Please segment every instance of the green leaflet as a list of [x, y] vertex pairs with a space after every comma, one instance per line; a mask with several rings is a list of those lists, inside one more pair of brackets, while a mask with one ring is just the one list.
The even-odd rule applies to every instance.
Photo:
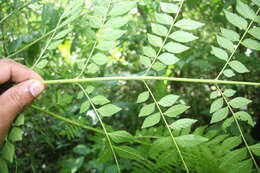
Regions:
[[184, 119], [180, 119], [171, 124], [170, 127], [174, 129], [175, 130], [179, 130], [190, 127], [195, 123], [197, 122], [197, 120], [188, 118], [182, 118]]
[[48, 47], [48, 50], [52, 50], [57, 48], [63, 41], [64, 40], [55, 40], [57, 41], [53, 41]]
[[112, 165], [105, 167], [104, 172], [105, 173], [114, 173], [118, 171], [118, 169], [116, 165]]
[[75, 5], [70, 6], [71, 8], [63, 13], [62, 16], [62, 18], [65, 18], [69, 16], [79, 12], [80, 11], [81, 12], [83, 8], [82, 7], [83, 4], [82, 3], [78, 3], [74, 6]]
[[84, 155], [86, 155], [90, 153], [91, 152], [90, 147], [89, 149], [86, 145], [81, 144], [77, 145], [77, 146], [73, 148], [73, 152], [77, 154]]
[[162, 137], [160, 138], [155, 140], [151, 145], [151, 147], [149, 151], [149, 155], [154, 156], [158, 156], [155, 154], [157, 154], [161, 151], [166, 150], [170, 148], [172, 144], [171, 139], [172, 141], [171, 137]]
[[13, 161], [15, 153], [15, 148], [14, 144], [11, 143], [7, 141], [4, 146], [2, 150], [2, 156], [3, 158], [11, 163], [13, 163]]
[[144, 91], [146, 92], [143, 92], [139, 94], [136, 102], [138, 103], [142, 103], [148, 100], [150, 95], [148, 91]]
[[178, 5], [171, 3], [160, 2], [160, 6], [163, 12], [168, 13], [177, 13], [179, 8]]
[[243, 111], [238, 111], [240, 112], [236, 112], [234, 115], [238, 120], [245, 121], [251, 126], [253, 127], [254, 126], [252, 117], [247, 112]]
[[19, 126], [24, 125], [24, 118], [25, 120], [24, 114], [20, 114], [16, 119], [14, 123], [12, 124], [15, 126]]
[[80, 109], [80, 113], [84, 113], [85, 112], [90, 108], [90, 104], [89, 101], [84, 101], [86, 102], [82, 103]]
[[104, 106], [102, 106], [102, 107], [98, 109], [98, 112], [104, 117], [109, 117], [119, 112], [120, 110], [121, 112], [121, 108], [120, 108], [117, 106], [112, 104], [108, 104]]
[[159, 100], [158, 104], [159, 102], [159, 106], [160, 105], [164, 107], [170, 107], [171, 106], [178, 100], [179, 96], [177, 95], [170, 94], [170, 95], [165, 96]]
[[89, 19], [89, 23], [92, 28], [101, 28], [103, 25], [103, 18], [94, 16]]
[[169, 117], [175, 117], [183, 113], [191, 107], [181, 104], [173, 106], [170, 108], [165, 112], [163, 113]]
[[164, 70], [166, 67], [167, 66], [163, 64], [157, 61], [157, 63], [156, 61], [152, 67], [154, 70], [159, 71]]
[[229, 62], [229, 66], [234, 70], [239, 73], [246, 73], [250, 71], [246, 68], [245, 64], [244, 66], [241, 62], [234, 60], [236, 61], [233, 61]]
[[244, 17], [252, 20], [255, 19], [256, 15], [253, 9], [251, 9], [248, 5], [244, 3], [239, 0], [237, 0], [236, 11], [237, 9], [238, 13]]
[[172, 65], [178, 62], [179, 60], [175, 55], [168, 53], [163, 53], [163, 54], [158, 57], [158, 58], [163, 64], [168, 65]]
[[205, 142], [208, 141], [208, 138], [207, 138], [200, 136], [191, 134], [189, 135], [179, 136], [175, 138], [177, 143], [181, 146], [184, 147], [193, 147], [200, 144]]
[[104, 27], [119, 28], [125, 25], [129, 22], [129, 19], [124, 17], [117, 17], [109, 19], [105, 24]]
[[119, 3], [115, 5], [114, 6], [109, 13], [110, 16], [117, 16], [122, 15], [128, 12], [134, 8], [136, 7], [136, 2], [134, 1], [130, 2], [132, 1], [127, 1], [129, 2], [125, 2]]
[[165, 25], [171, 25], [173, 22], [173, 18], [170, 16], [166, 14], [162, 13], [155, 13], [155, 17], [157, 22]]
[[92, 63], [87, 66], [87, 71], [88, 73], [92, 73], [93, 74], [98, 72], [99, 70], [99, 68], [96, 64]]
[[151, 58], [156, 57], [156, 52], [153, 48], [149, 46], [145, 46], [143, 49], [144, 56], [145, 55], [149, 57], [153, 57]]
[[162, 47], [163, 43], [162, 39], [160, 37], [150, 34], [148, 34], [148, 39], [149, 43], [156, 47]]
[[251, 100], [241, 97], [237, 97], [235, 98], [230, 101], [229, 102], [230, 105], [234, 108], [241, 108], [247, 105], [252, 102]]
[[260, 43], [258, 41], [248, 38], [250, 39], [245, 39], [242, 43], [244, 46], [250, 49], [256, 50], [260, 50]]
[[254, 2], [259, 8], [260, 6], [260, 0], [252, 0], [252, 2]]
[[210, 113], [212, 113], [218, 110], [222, 107], [224, 102], [223, 98], [218, 98], [220, 99], [216, 99], [211, 105], [210, 108]]
[[211, 53], [217, 57], [222, 60], [227, 61], [228, 57], [228, 55], [226, 51], [220, 48], [212, 46], [212, 50]]
[[182, 44], [173, 42], [168, 42], [170, 43], [167, 43], [164, 47], [166, 50], [172, 53], [177, 53], [175, 54], [181, 53], [189, 49], [190, 48]]
[[161, 117], [160, 113], [155, 113], [151, 115], [147, 117], [146, 117], [143, 123], [142, 128], [145, 128], [153, 126], [159, 123], [161, 118]]
[[193, 41], [199, 38], [190, 33], [183, 31], [176, 31], [169, 35], [170, 38], [176, 41], [185, 43]]
[[237, 137], [231, 137], [226, 139], [222, 142], [221, 147], [223, 150], [230, 150], [238, 146], [242, 143], [242, 140], [240, 136], [235, 136]]
[[214, 99], [220, 96], [220, 93], [218, 91], [214, 91], [210, 93], [210, 99]]
[[234, 47], [233, 43], [229, 40], [223, 37], [219, 36], [217, 36], [217, 41], [220, 46], [230, 51], [231, 52], [233, 52], [235, 50]]
[[223, 74], [227, 77], [229, 78], [235, 76], [235, 74], [231, 69], [228, 69], [224, 70]]
[[128, 146], [122, 146], [118, 147], [114, 147], [116, 151], [116, 152], [120, 157], [133, 160], [144, 160], [143, 156], [141, 155], [139, 151], [135, 149]]
[[129, 142], [133, 141], [134, 137], [129, 133], [127, 131], [121, 130], [120, 131], [116, 131], [109, 133], [110, 138], [111, 136], [112, 141], [114, 141], [116, 143], [120, 143]]
[[258, 144], [252, 145], [250, 147], [251, 151], [255, 154], [253, 155], [260, 156], [260, 143], [256, 143]]
[[255, 27], [251, 29], [247, 32], [257, 39], [260, 40], [260, 27]]
[[46, 67], [49, 62], [49, 61], [45, 59], [43, 60], [42, 60], [38, 63], [37, 63], [36, 67], [40, 69], [44, 68], [45, 67]]
[[234, 94], [237, 92], [235, 90], [231, 89], [226, 89], [223, 94], [227, 97], [231, 97], [235, 95]]
[[260, 24], [260, 16], [257, 16], [255, 20], [256, 23]]
[[74, 29], [71, 27], [62, 31], [57, 34], [56, 35], [53, 39], [56, 40], [60, 39], [64, 37], [72, 31]]
[[22, 139], [23, 132], [22, 129], [15, 127], [14, 126], [11, 130], [11, 132], [9, 134], [8, 139], [13, 142], [19, 141], [23, 140]]
[[96, 48], [103, 51], [108, 51], [113, 49], [116, 48], [116, 47], [118, 43], [114, 41], [101, 41], [97, 46]]
[[244, 172], [250, 173], [252, 169], [253, 166], [252, 159], [249, 159], [245, 160], [238, 162], [238, 164], [233, 165], [231, 168], [232, 172], [241, 172], [246, 173]]
[[[79, 17], [83, 9], [83, 6], [85, 5], [80, 5], [82, 6], [78, 6], [78, 7], [74, 9], [76, 10], [72, 13], [71, 13], [70, 17], [69, 15], [68, 18], [65, 19], [61, 24], [62, 26], [66, 25], [70, 23]], [[65, 17], [63, 16], [62, 16], [63, 18]]]
[[225, 15], [227, 19], [229, 22], [230, 23], [235, 26], [239, 28], [240, 29], [245, 29], [243, 30], [247, 29], [248, 23], [245, 19], [239, 16], [238, 15], [225, 10], [224, 11]]
[[228, 115], [229, 111], [228, 107], [225, 107], [215, 112], [212, 116], [211, 122], [209, 123], [214, 123], [224, 120]]
[[90, 94], [95, 90], [94, 86], [90, 85], [88, 85], [85, 90], [86, 90], [87, 93]]
[[140, 63], [146, 67], [149, 67], [151, 65], [151, 61], [150, 58], [149, 58], [145, 56], [141, 56], [140, 59]]
[[224, 37], [229, 40], [233, 42], [235, 41], [239, 41], [240, 37], [238, 33], [234, 31], [229, 29], [221, 28], [221, 32]]
[[225, 119], [222, 125], [222, 129], [225, 130], [229, 127], [230, 127], [233, 122], [234, 122], [234, 118], [233, 117], [229, 117], [231, 118], [227, 118], [226, 121]]
[[124, 34], [127, 32], [125, 30], [115, 29], [108, 28], [106, 29], [102, 32], [101, 33], [99, 36], [100, 39], [108, 40], [110, 41], [114, 41], [118, 39]]
[[153, 24], [155, 23], [151, 24], [152, 30], [152, 32], [160, 36], [166, 36], [168, 32], [168, 30], [165, 26], [158, 24]]
[[179, 21], [175, 24], [176, 27], [186, 30], [194, 30], [199, 28], [203, 26], [204, 26], [204, 24], [193, 20], [187, 19], [183, 19]]
[[99, 158], [97, 160], [98, 163], [104, 163], [110, 161], [112, 158], [113, 160], [113, 155], [110, 148], [109, 149], [107, 145], [106, 147], [103, 148], [100, 152], [98, 156]]
[[105, 17], [107, 13], [108, 7], [108, 3], [107, 5], [105, 4], [103, 5], [99, 4], [101, 5], [96, 5], [94, 11], [94, 16], [98, 16]]
[[68, 159], [65, 161], [66, 165], [67, 168], [72, 170], [76, 172], [81, 168], [84, 162], [84, 158], [82, 155], [81, 157], [73, 158], [73, 157], [69, 159]]
[[95, 96], [95, 97], [91, 99], [94, 104], [97, 105], [102, 105], [106, 104], [110, 102], [106, 97], [102, 95], [97, 95], [99, 96]]
[[109, 60], [105, 55], [101, 53], [99, 53], [95, 54], [92, 58], [92, 62], [93, 61], [98, 65], [103, 65], [107, 64]]
[[138, 116], [141, 117], [147, 116], [151, 114], [155, 111], [155, 103], [153, 103], [143, 106], [141, 110], [140, 111]]
[[246, 158], [247, 156], [247, 151], [244, 147], [243, 149], [239, 149], [232, 151], [224, 156], [221, 160], [221, 163], [219, 167], [222, 168], [227, 168], [226, 165], [227, 167], [229, 162], [230, 163], [234, 162], [238, 160], [242, 160]]

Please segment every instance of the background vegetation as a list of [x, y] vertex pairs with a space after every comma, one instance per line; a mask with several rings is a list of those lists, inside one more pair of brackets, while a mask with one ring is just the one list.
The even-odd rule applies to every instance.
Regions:
[[[163, 112], [169, 109], [163, 104], [171, 103], [176, 97], [178, 105], [188, 105], [181, 116], [166, 117], [169, 124], [185, 119], [170, 130], [177, 141], [179, 148], [172, 142], [169, 131], [163, 120], [156, 122], [154, 118], [144, 126], [144, 117], [156, 105], [151, 105], [141, 116], [144, 107], [154, 102], [143, 81], [127, 80], [83, 83], [79, 86], [75, 83], [54, 85], [50, 84], [46, 92], [21, 114], [16, 121], [2, 149], [0, 160], [0, 172], [7, 173], [7, 165], [10, 172], [35, 172], [39, 173], [56, 172], [65, 173], [69, 172], [110, 173], [118, 172], [118, 165], [122, 172], [188, 172], [215, 173], [237, 172], [246, 173], [259, 171], [260, 139], [260, 131], [258, 121], [260, 114], [260, 93], [259, 86], [235, 85], [223, 85], [188, 83], [169, 81], [146, 81], [154, 96], [158, 101], [166, 95], [175, 94], [164, 103], [159, 102]], [[135, 1], [113, 0], [111, 5], [109, 0], [57, 0], [0, 0], [0, 58], [11, 58], [32, 68], [41, 74], [45, 80], [81, 78], [125, 76], [142, 76], [153, 61], [143, 57], [144, 48], [150, 47], [158, 53], [158, 40], [154, 42], [148, 39], [150, 34], [157, 35], [151, 25], [159, 22], [155, 14], [167, 14], [173, 18], [178, 14], [177, 22], [183, 19], [198, 21], [196, 28], [188, 31], [193, 34], [194, 39], [184, 43], [190, 49], [176, 53], [179, 60], [175, 63], [158, 63], [148, 72], [149, 76], [177, 77], [209, 79], [215, 79], [225, 64], [222, 58], [217, 58], [213, 47], [221, 47], [216, 35], [231, 38], [231, 34], [223, 34], [223, 28], [234, 31], [239, 35], [239, 39], [232, 40], [236, 46], [246, 30], [240, 27], [241, 21], [234, 25], [235, 18], [228, 20], [225, 10], [241, 16], [249, 22], [253, 20], [251, 28], [259, 27], [260, 22], [257, 12], [260, 4], [259, 0], [246, 1], [226, 0], [182, 0], [164, 1], [182, 7], [179, 12], [170, 12], [174, 8], [163, 9], [161, 0], [145, 0]], [[254, 43], [240, 45], [232, 58], [246, 66], [233, 71], [237, 75], [229, 74], [222, 75], [220, 79], [237, 81], [260, 82], [260, 58], [259, 30], [254, 34], [247, 34], [244, 38], [253, 38]], [[228, 116], [221, 113], [224, 117], [213, 123], [213, 113], [222, 107], [224, 102], [221, 93], [228, 90], [227, 99], [246, 97], [248, 102], [237, 109], [233, 106], [237, 112], [244, 111], [243, 115], [237, 115], [240, 131], [232, 113], [226, 106]], [[111, 10], [119, 4], [120, 10], [106, 14], [107, 8]], [[101, 124], [94, 109], [99, 109], [103, 123]], [[108, 110], [102, 111], [101, 107], [111, 101]], [[244, 7], [250, 7], [256, 16], [250, 19], [250, 10]], [[119, 163], [117, 164], [111, 148], [110, 141]], [[241, 15], [238, 7], [240, 2], [244, 8]], [[91, 60], [98, 52], [106, 57], [97, 57]], [[110, 25], [106, 22], [117, 17], [118, 21], [111, 21]], [[174, 26], [173, 31], [184, 30]], [[107, 38], [110, 42], [100, 45]], [[146, 98], [147, 91], [151, 98]], [[117, 30], [112, 30], [106, 29], [112, 27]], [[104, 134], [104, 126], [108, 134]], [[166, 38], [162, 32], [161, 38]], [[88, 97], [92, 98], [92, 105]], [[160, 27], [158, 33], [163, 31]]]

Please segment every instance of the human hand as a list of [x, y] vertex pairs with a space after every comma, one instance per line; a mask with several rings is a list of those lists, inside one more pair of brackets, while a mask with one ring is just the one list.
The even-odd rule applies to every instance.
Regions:
[[3, 93], [0, 97], [0, 144], [3, 142], [5, 135], [13, 121], [18, 113], [22, 111], [25, 106], [29, 104], [43, 91], [45, 87], [40, 81], [43, 80], [37, 73], [28, 68], [23, 65], [19, 64], [12, 60], [6, 59], [0, 59], [0, 85], [9, 82], [14, 82], [18, 84]]

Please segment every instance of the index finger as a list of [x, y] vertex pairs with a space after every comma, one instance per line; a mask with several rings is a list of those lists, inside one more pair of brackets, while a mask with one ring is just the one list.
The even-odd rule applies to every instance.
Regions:
[[28, 80], [43, 80], [40, 75], [37, 74], [37, 73], [23, 65], [15, 62], [15, 61], [8, 59], [0, 59], [0, 84], [10, 81], [18, 83]]

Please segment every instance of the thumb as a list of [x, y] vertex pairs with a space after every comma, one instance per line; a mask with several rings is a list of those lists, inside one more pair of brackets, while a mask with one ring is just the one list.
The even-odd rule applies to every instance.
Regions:
[[[11, 113], [2, 113], [7, 116], [7, 114], [16, 114], [20, 112], [24, 107], [32, 102], [44, 89], [44, 85], [39, 81], [34, 80], [30, 80], [21, 83], [13, 87], [8, 90], [3, 94], [0, 96], [0, 100], [1, 110], [5, 110]], [[1, 116], [1, 112], [0, 114]]]
[[30, 80], [21, 83], [11, 88], [4, 93], [0, 96], [0, 103], [1, 107], [0, 112], [0, 133], [2, 133], [7, 130], [12, 122], [15, 118], [18, 113], [21, 112], [24, 107], [32, 102], [44, 89], [44, 85], [39, 81], [34, 80]]

